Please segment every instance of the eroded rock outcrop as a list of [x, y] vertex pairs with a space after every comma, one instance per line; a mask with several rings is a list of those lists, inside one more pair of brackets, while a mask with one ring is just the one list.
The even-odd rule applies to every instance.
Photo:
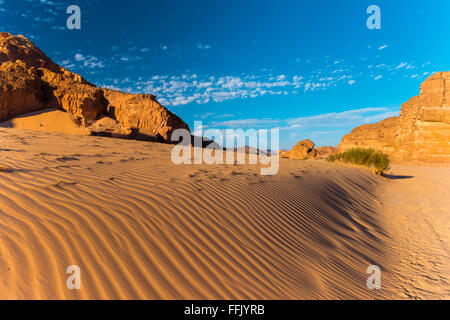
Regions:
[[155, 96], [147, 94], [135, 95], [119, 92], [119, 91], [104, 89], [103, 92], [108, 104], [107, 107], [107, 113], [116, 120], [121, 127], [131, 131], [134, 128], [139, 128], [139, 134], [143, 136], [150, 136], [160, 140], [170, 141], [173, 131], [180, 128], [189, 130], [188, 126], [178, 117], [157, 102]]
[[56, 64], [50, 59], [37, 47], [28, 39], [22, 35], [14, 36], [6, 32], [0, 32], [0, 64], [8, 61], [15, 62], [19, 60], [29, 67], [46, 69], [55, 73], [62, 73], [64, 69]]
[[315, 156], [318, 158], [326, 158], [331, 155], [339, 153], [338, 152], [338, 148], [336, 147], [328, 146], [324, 146], [322, 147], [317, 147], [316, 150], [317, 155]]
[[371, 148], [382, 151], [389, 154], [393, 154], [397, 151], [395, 143], [395, 137], [397, 133], [399, 125], [399, 117], [391, 117], [374, 124], [367, 124], [354, 128], [351, 133], [344, 136], [338, 148], [340, 152], [354, 148]]
[[0, 121], [4, 121], [18, 115], [29, 112], [40, 110], [46, 107], [45, 106], [47, 101], [45, 92], [46, 92], [44, 83], [38, 78], [36, 69], [28, 69], [24, 63], [20, 61], [16, 63], [6, 62], [0, 65]]
[[340, 152], [356, 147], [372, 148], [389, 154], [393, 160], [402, 161], [416, 160], [427, 162], [450, 162], [450, 72], [440, 72], [431, 76], [421, 85], [420, 94], [402, 105], [399, 117], [392, 117], [375, 124], [367, 124], [353, 129], [351, 133], [343, 137], [339, 147]]
[[155, 96], [149, 95], [134, 95], [96, 87], [79, 75], [75, 74], [56, 64], [29, 40], [21, 35], [16, 36], [3, 32], [0, 36], [0, 121], [4, 121], [16, 116], [45, 109], [54, 108], [67, 112], [76, 124], [87, 128], [94, 134], [110, 135], [116, 137], [142, 138], [160, 141], [169, 141], [173, 131], [180, 128], [189, 130], [188, 126], [178, 117], [157, 102]]
[[80, 86], [68, 87], [64, 86], [56, 88], [53, 93], [59, 107], [70, 114], [75, 122], [80, 125], [89, 125], [96, 121], [106, 110], [105, 106], [106, 102], [102, 90], [98, 88], [84, 85], [78, 85]]
[[308, 159], [312, 159], [316, 157], [317, 153], [315, 149], [315, 145], [313, 141], [306, 139], [307, 140], [302, 140], [300, 141], [289, 151], [284, 152], [280, 151], [279, 153], [280, 157], [285, 158], [301, 160]]
[[297, 143], [290, 151], [279, 151], [279, 156], [282, 158], [294, 159], [298, 160], [315, 159], [320, 159], [328, 157], [330, 155], [338, 153], [338, 149], [336, 147], [326, 146], [315, 148], [315, 145], [313, 141], [309, 139], [305, 139], [307, 140], [302, 140]]

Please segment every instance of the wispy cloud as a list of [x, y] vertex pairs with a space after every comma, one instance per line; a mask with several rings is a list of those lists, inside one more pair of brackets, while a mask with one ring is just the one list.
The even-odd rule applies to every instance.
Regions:
[[[387, 118], [400, 115], [398, 111], [382, 107], [373, 107], [368, 108], [352, 109], [341, 112], [334, 112], [301, 117], [280, 119], [268, 118], [259, 119], [255, 118], [237, 119], [222, 121], [207, 121], [207, 117], [202, 118], [202, 130], [210, 129], [222, 131], [228, 129], [245, 129], [268, 130], [276, 128], [280, 130], [280, 134], [289, 137], [294, 140], [309, 138], [322, 140], [324, 136], [327, 139], [347, 133], [354, 127], [369, 123], [374, 123]], [[203, 132], [197, 132], [199, 135]]]
[[[135, 76], [127, 81], [123, 78], [113, 78], [103, 77], [98, 85], [112, 87], [125, 91], [135, 93], [148, 93], [156, 95], [162, 104], [169, 107], [227, 101], [241, 99], [252, 99], [268, 96], [282, 96], [304, 94], [327, 90], [332, 87], [343, 86], [357, 87], [366, 85], [372, 81], [388, 81], [398, 78], [420, 78], [426, 76], [430, 62], [420, 63], [404, 61], [384, 61], [382, 53], [378, 51], [385, 49], [387, 45], [378, 46], [365, 49], [367, 56], [364, 60], [357, 59], [353, 62], [343, 58], [330, 56], [296, 59], [296, 64], [302, 62], [303, 66], [299, 66], [292, 70], [302, 70], [298, 72], [277, 72], [272, 68], [261, 69], [254, 73], [240, 73], [220, 75], [214, 74], [196, 74], [188, 71], [174, 75], [164, 74], [154, 75], [148, 78]], [[114, 71], [119, 68], [127, 70], [148, 70], [146, 62], [151, 55], [145, 53], [150, 51], [164, 56], [168, 56], [182, 50], [179, 44], [157, 44], [155, 48], [141, 47], [131, 40], [126, 46], [111, 46], [112, 56], [98, 57], [83, 53], [79, 53], [71, 58], [59, 60], [67, 68], [74, 68], [74, 72], [93, 74], [107, 73], [110, 69]], [[192, 42], [192, 50], [202, 50], [201, 54], [206, 55], [217, 49], [208, 44]], [[313, 61], [316, 68], [304, 66]]]
[[334, 128], [356, 126], [367, 123], [374, 123], [386, 118], [399, 115], [399, 111], [394, 111], [383, 107], [354, 109], [341, 112], [335, 112], [302, 117], [282, 119], [263, 118], [263, 119], [252, 118], [244, 119], [236, 119], [224, 121], [211, 121], [205, 124], [205, 127], [224, 128], [273, 128], [275, 127], [281, 130], [294, 130], [310, 128]]
[[304, 84], [302, 77], [294, 76], [289, 79], [284, 75], [273, 76], [269, 75], [254, 75], [232, 76], [228, 75], [219, 77], [213, 76], [199, 76], [195, 74], [183, 74], [178, 76], [157, 75], [146, 81], [138, 81], [137, 86], [142, 90], [146, 92], [150, 92], [157, 95], [163, 103], [174, 106], [187, 104], [194, 102], [200, 104], [211, 102], [220, 102], [228, 100], [254, 98], [266, 95], [277, 95], [288, 94], [294, 90], [300, 88]]
[[280, 120], [272, 119], [259, 119], [254, 118], [250, 119], [241, 119], [225, 121], [220, 122], [216, 121], [209, 123], [209, 127], [213, 127], [234, 128], [246, 128], [253, 127], [251, 128], [266, 127], [272, 127], [280, 123]]
[[[80, 53], [76, 53], [74, 56], [75, 62], [81, 63], [79, 64], [84, 67], [93, 69], [94, 68], [104, 68], [104, 63], [97, 58], [97, 57], [89, 55], [86, 56]], [[66, 64], [71, 64], [70, 61], [66, 61], [65, 60]]]
[[402, 62], [394, 69], [400, 69], [408, 65], [406, 62]]
[[355, 109], [337, 113], [336, 112], [304, 117], [293, 118], [286, 121], [291, 128], [322, 127], [326, 126], [335, 127], [349, 126], [367, 123], [376, 122], [390, 116], [398, 115], [398, 112], [390, 111], [386, 108], [363, 108], [361, 109]]
[[[175, 76], [163, 75], [156, 75], [147, 80], [141, 79], [133, 81], [136, 92], [143, 92], [155, 94], [162, 103], [168, 106], [177, 106], [192, 103], [202, 104], [212, 102], [220, 102], [237, 99], [251, 99], [264, 96], [275, 95], [286, 95], [323, 90], [335, 85], [352, 85], [356, 83], [349, 69], [332, 69], [328, 74], [321, 70], [309, 75], [299, 75], [273, 74], [270, 70], [255, 74], [225, 75], [221, 76], [189, 74], [183, 74]], [[118, 86], [123, 85], [123, 79], [109, 79], [115, 82], [108, 84]]]
[[212, 48], [212, 46], [208, 44], [197, 44], [197, 49], [202, 50], [208, 50]]

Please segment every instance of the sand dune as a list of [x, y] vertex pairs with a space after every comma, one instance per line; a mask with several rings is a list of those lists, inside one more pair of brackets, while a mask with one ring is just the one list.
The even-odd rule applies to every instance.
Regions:
[[[330, 164], [324, 161], [300, 161], [281, 159], [279, 175], [260, 177], [258, 167], [249, 165], [173, 165], [170, 159], [171, 145], [85, 136], [75, 136], [0, 128], [0, 299], [7, 299], [248, 299], [391, 298], [408, 298], [396, 268], [400, 259], [410, 250], [401, 228], [415, 222], [387, 216], [384, 210], [391, 200], [384, 201], [382, 190], [411, 180], [392, 180], [378, 177], [363, 169]], [[366, 268], [374, 263], [383, 269], [383, 285], [381, 290], [371, 291], [366, 288]], [[82, 276], [82, 290], [69, 290], [66, 286], [66, 268], [70, 265], [80, 265]], [[442, 275], [441, 288], [434, 293], [448, 296], [448, 271], [442, 267], [434, 271]], [[407, 267], [404, 276], [414, 278], [416, 270]], [[404, 239], [394, 247], [392, 239]], [[441, 236], [449, 234], [443, 225]], [[443, 263], [449, 257], [442, 251]]]
[[89, 131], [84, 127], [76, 125], [70, 117], [68, 113], [60, 110], [52, 109], [45, 109], [47, 110], [38, 111], [15, 117], [7, 121], [0, 123], [0, 127], [12, 128], [46, 132], [53, 132], [77, 135], [88, 135]]

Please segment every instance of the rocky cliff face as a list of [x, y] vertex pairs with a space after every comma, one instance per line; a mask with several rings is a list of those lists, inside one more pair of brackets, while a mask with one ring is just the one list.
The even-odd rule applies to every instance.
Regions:
[[400, 161], [414, 160], [428, 162], [450, 162], [450, 72], [440, 72], [431, 76], [421, 85], [420, 94], [402, 105], [399, 117], [392, 117], [375, 124], [367, 124], [353, 129], [351, 133], [343, 137], [339, 147], [340, 152], [356, 147], [373, 148], [389, 154], [393, 160]]
[[46, 94], [46, 87], [44, 83], [39, 80], [36, 69], [28, 69], [24, 63], [19, 60], [17, 63], [7, 62], [0, 64], [0, 121], [3, 121], [15, 116], [25, 113], [40, 110], [45, 108], [48, 98]]
[[16, 116], [35, 111], [51, 108], [56, 108], [67, 112], [76, 124], [86, 127], [94, 133], [122, 137], [138, 137], [161, 141], [169, 141], [173, 131], [180, 128], [189, 130], [188, 126], [178, 117], [159, 104], [152, 95], [133, 95], [111, 90], [99, 88], [93, 85], [80, 76], [65, 69], [56, 64], [29, 40], [22, 36], [16, 36], [3, 32], [0, 36], [0, 121], [4, 121]]

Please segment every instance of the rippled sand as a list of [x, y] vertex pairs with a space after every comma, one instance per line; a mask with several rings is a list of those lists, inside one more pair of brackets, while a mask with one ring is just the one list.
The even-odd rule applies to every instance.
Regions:
[[[317, 161], [280, 160], [280, 174], [273, 176], [261, 176], [257, 165], [173, 165], [169, 156], [173, 146], [155, 143], [0, 128], [0, 299], [275, 299], [410, 298], [431, 297], [449, 297], [448, 268], [449, 203], [443, 201], [438, 211], [432, 209], [436, 202], [415, 203], [415, 192], [432, 192], [435, 184], [440, 185], [440, 197], [436, 196], [434, 201], [449, 199], [448, 178], [438, 179], [425, 187], [408, 187], [432, 175], [450, 174], [449, 168], [431, 168], [424, 178], [416, 179], [423, 168], [415, 168], [410, 179], [391, 179], [375, 176], [367, 170]], [[382, 267], [382, 290], [367, 290], [367, 267], [373, 263]], [[68, 265], [78, 265], [81, 269], [81, 290], [69, 290], [66, 286]], [[424, 280], [419, 290], [411, 290], [413, 281], [428, 272], [434, 272], [431, 286]], [[428, 260], [426, 254], [435, 249], [439, 258]], [[425, 269], [417, 270], [411, 263], [425, 263]], [[393, 167], [403, 175], [409, 167]]]

